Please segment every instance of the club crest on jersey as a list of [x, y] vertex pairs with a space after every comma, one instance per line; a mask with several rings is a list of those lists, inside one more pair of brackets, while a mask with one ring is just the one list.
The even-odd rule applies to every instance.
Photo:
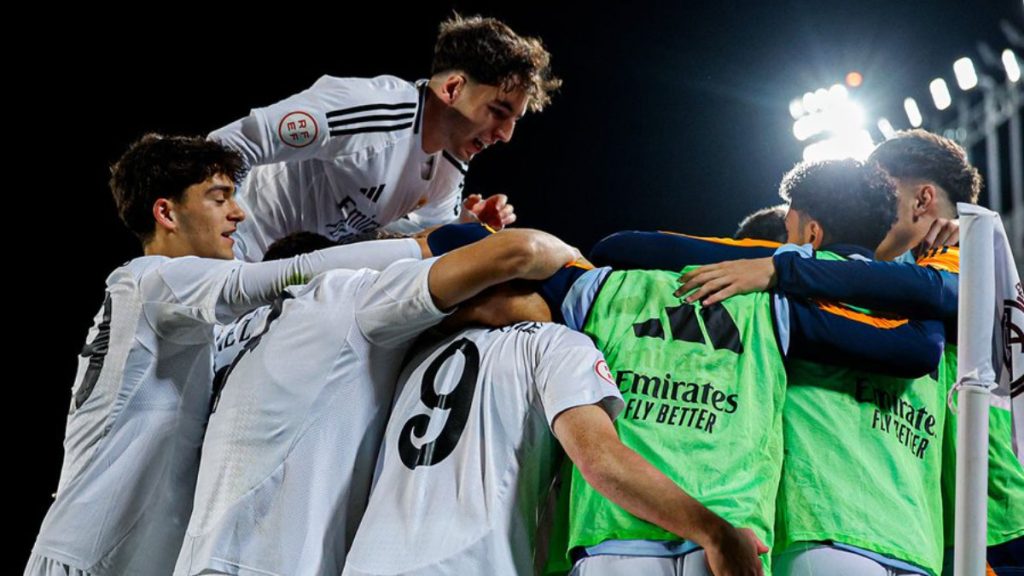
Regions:
[[284, 116], [279, 123], [278, 132], [279, 139], [286, 145], [297, 148], [301, 148], [309, 145], [316, 141], [318, 136], [318, 126], [314, 118], [308, 113], [301, 111], [295, 111]]
[[614, 386], [616, 385], [609, 367], [604, 359], [599, 359], [594, 366], [594, 370], [597, 375]]

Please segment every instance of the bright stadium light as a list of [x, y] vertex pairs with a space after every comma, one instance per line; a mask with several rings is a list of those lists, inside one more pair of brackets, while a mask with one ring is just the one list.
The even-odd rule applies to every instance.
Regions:
[[874, 144], [869, 134], [865, 129], [834, 137], [811, 144], [805, 148], [803, 154], [804, 160], [811, 161], [816, 161], [834, 159], [852, 158], [860, 160], [866, 159], [874, 148]]
[[904, 102], [904, 107], [910, 123], [912, 127], [917, 128], [922, 125], [923, 121], [919, 108], [916, 102], [913, 98], [906, 98]]
[[834, 103], [846, 100], [848, 96], [848, 92], [845, 86], [841, 84], [835, 84], [828, 89], [828, 94], [830, 101]]
[[794, 135], [798, 140], [802, 141], [822, 132], [827, 129], [825, 114], [820, 112], [801, 117], [794, 123], [793, 130]]
[[1019, 62], [1016, 56], [1012, 50], [1008, 49], [1003, 51], [1001, 58], [1009, 81], [1015, 83], [1019, 81], [1021, 76], [1021, 72]]
[[929, 89], [931, 93], [935, 106], [939, 110], [944, 110], [951, 105], [951, 96], [945, 80], [938, 78], [932, 81], [929, 85]]
[[978, 85], [978, 77], [974, 67], [973, 62], [969, 57], [963, 57], [954, 62], [953, 67], [959, 89], [967, 91]]
[[789, 111], [791, 115], [794, 120], [798, 119], [805, 114], [805, 110], [801, 99], [795, 99], [790, 102], [789, 107]]
[[802, 103], [805, 113], [812, 113], [818, 109], [816, 100], [815, 96], [813, 92], [806, 92], [802, 98]]
[[894, 129], [889, 120], [883, 117], [878, 120], [877, 125], [879, 130], [887, 140], [895, 138], [896, 134]]

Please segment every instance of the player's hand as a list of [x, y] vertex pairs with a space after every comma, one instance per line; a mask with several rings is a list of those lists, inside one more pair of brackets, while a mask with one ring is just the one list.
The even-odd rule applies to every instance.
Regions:
[[958, 245], [959, 239], [959, 221], [956, 219], [950, 219], [938, 218], [932, 224], [928, 232], [924, 238], [914, 251], [915, 257], [919, 257], [930, 250], [944, 246], [953, 246]]
[[708, 566], [712, 574], [716, 576], [763, 576], [764, 572], [759, 555], [767, 553], [770, 549], [749, 529], [736, 529], [730, 525], [714, 538], [711, 545], [705, 547], [705, 555]]
[[500, 230], [516, 221], [516, 216], [513, 205], [509, 203], [506, 195], [502, 194], [494, 195], [484, 199], [478, 194], [471, 194], [463, 202], [460, 221], [465, 222], [478, 221], [496, 230]]
[[694, 292], [685, 298], [687, 302], [701, 301], [703, 305], [709, 306], [734, 295], [766, 290], [774, 286], [776, 282], [774, 262], [770, 256], [756, 259], [744, 259], [704, 265], [681, 276], [678, 280], [681, 284], [674, 294], [679, 297], [696, 288]]

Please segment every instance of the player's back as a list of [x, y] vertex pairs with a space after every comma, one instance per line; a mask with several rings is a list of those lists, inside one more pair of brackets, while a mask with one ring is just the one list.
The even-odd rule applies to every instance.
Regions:
[[190, 575], [207, 570], [236, 574], [338, 574], [368, 496], [374, 463], [405, 345], [421, 330], [440, 319], [426, 286], [431, 261], [403, 260], [383, 272], [338, 270], [322, 273], [305, 286], [292, 288], [265, 316], [252, 321], [263, 322], [262, 333], [250, 336], [226, 378], [204, 441], [195, 506], [175, 572]]
[[586, 337], [557, 324], [526, 322], [499, 329], [470, 329], [420, 349], [405, 369], [378, 462], [378, 475], [370, 502], [348, 558], [345, 574], [419, 574], [530, 573], [533, 569], [534, 534], [541, 495], [554, 476], [554, 439], [548, 427], [558, 413], [576, 406], [603, 402], [614, 417], [622, 403], [600, 354]]

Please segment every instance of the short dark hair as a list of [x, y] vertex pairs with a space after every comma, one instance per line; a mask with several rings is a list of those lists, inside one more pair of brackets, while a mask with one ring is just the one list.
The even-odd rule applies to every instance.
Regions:
[[335, 246], [335, 242], [325, 236], [313, 232], [301, 231], [282, 237], [275, 241], [268, 247], [263, 256], [263, 261], [268, 261], [285, 259], [330, 247]]
[[740, 222], [738, 228], [733, 236], [734, 239], [749, 239], [764, 240], [782, 243], [787, 242], [787, 231], [785, 225], [787, 206], [784, 204], [775, 206], [763, 208], [748, 215]]
[[874, 251], [885, 237], [897, 219], [898, 194], [895, 183], [885, 172], [875, 165], [851, 159], [799, 163], [785, 175], [780, 185], [780, 196], [789, 202], [790, 208], [797, 210], [803, 215], [817, 220], [824, 229], [825, 242], [854, 244]]
[[952, 140], [920, 129], [898, 132], [895, 137], [879, 144], [869, 157], [869, 161], [877, 163], [891, 176], [898, 179], [925, 180], [935, 183], [943, 189], [951, 202], [977, 203], [982, 185], [982, 178], [978, 170], [968, 162], [965, 150]]
[[537, 113], [550, 103], [551, 94], [561, 86], [562, 81], [550, 72], [550, 55], [539, 38], [520, 36], [509, 27], [497, 19], [478, 16], [463, 17], [456, 13], [440, 25], [431, 71], [432, 75], [453, 70], [461, 70], [476, 82], [500, 87], [507, 92], [522, 88], [530, 96], [529, 109]]
[[144, 244], [151, 239], [155, 229], [152, 213], [153, 204], [162, 197], [181, 202], [186, 188], [221, 174], [237, 182], [243, 176], [244, 161], [238, 153], [217, 142], [200, 137], [178, 136], [165, 136], [149, 132], [132, 144], [111, 168], [110, 188], [120, 217], [125, 224]]

